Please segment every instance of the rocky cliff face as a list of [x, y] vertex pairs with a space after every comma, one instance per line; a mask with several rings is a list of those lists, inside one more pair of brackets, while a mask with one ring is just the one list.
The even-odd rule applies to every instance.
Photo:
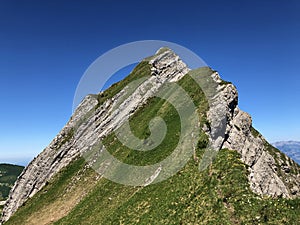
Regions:
[[[165, 83], [177, 81], [190, 71], [186, 65], [175, 53], [168, 49], [160, 49], [156, 55], [144, 61], [150, 66], [150, 74], [141, 80], [134, 89], [125, 88], [113, 96], [103, 101], [95, 95], [88, 95], [78, 107], [71, 119], [45, 150], [36, 157], [26, 168], [20, 176], [12, 190], [4, 208], [1, 221], [7, 221], [17, 209], [36, 193], [56, 174], [73, 160], [84, 153], [100, 139], [104, 137], [123, 124], [142, 105]], [[207, 115], [211, 128], [204, 127], [210, 139], [211, 145], [217, 150], [224, 148], [235, 150], [239, 152], [243, 161], [249, 166], [249, 180], [252, 190], [259, 194], [273, 196], [281, 196], [289, 198], [300, 195], [299, 189], [300, 183], [300, 172], [293, 161], [268, 145], [264, 138], [253, 129], [251, 117], [246, 113], [240, 110], [237, 105], [238, 99], [237, 91], [233, 85], [222, 81], [217, 72], [212, 71], [210, 78], [214, 81], [213, 92], [205, 93], [209, 98], [210, 109]]]
[[250, 186], [255, 193], [270, 196], [280, 196], [288, 198], [292, 198], [300, 195], [299, 189], [300, 185], [300, 172], [299, 168], [294, 161], [271, 146], [267, 142], [252, 126], [252, 118], [248, 113], [244, 112], [238, 108], [238, 96], [236, 88], [231, 84], [222, 85], [222, 81], [220, 77], [217, 73], [211, 75], [218, 85], [219, 90], [214, 98], [208, 113], [208, 118], [212, 125], [212, 131], [217, 129], [221, 125], [214, 121], [222, 121], [218, 117], [223, 114], [220, 112], [226, 112], [226, 129], [224, 137], [213, 138], [213, 132], [208, 132], [210, 139], [213, 143], [214, 146], [222, 146], [220, 147], [238, 151], [241, 155], [243, 162], [249, 166], [249, 177]]

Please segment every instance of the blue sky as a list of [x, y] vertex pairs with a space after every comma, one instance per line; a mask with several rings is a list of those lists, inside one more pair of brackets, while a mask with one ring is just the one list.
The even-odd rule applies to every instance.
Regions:
[[299, 98], [300, 64], [300, 2], [296, 0], [284, 1], [220, 1], [142, 1], [25, 1], [3, 0], [0, 5], [0, 95], [1, 101], [0, 162], [20, 163], [25, 164], [46, 147], [72, 115], [72, 103], [77, 84], [88, 66], [99, 56], [112, 48], [128, 42], [152, 39], [174, 42], [189, 48], [205, 60], [209, 66], [219, 71], [223, 79], [231, 81], [237, 86], [239, 93], [240, 108], [250, 113], [253, 118], [254, 125], [269, 141], [290, 140], [300, 140]]

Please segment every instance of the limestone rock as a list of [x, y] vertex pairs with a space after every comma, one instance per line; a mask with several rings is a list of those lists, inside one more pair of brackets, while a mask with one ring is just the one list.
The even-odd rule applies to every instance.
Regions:
[[[276, 197], [279, 196], [290, 198], [300, 195], [299, 189], [300, 185], [300, 181], [298, 175], [290, 174], [288, 180], [284, 176], [280, 176], [279, 174], [290, 173], [290, 161], [296, 169], [295, 162], [294, 162], [286, 156], [282, 159], [281, 154], [272, 148], [263, 137], [255, 131], [252, 125], [252, 118], [248, 113], [241, 111], [238, 107], [238, 96], [236, 88], [231, 84], [221, 84], [219, 75], [215, 72], [211, 76], [218, 84], [217, 90], [219, 90], [211, 100], [210, 107], [208, 114], [208, 118], [212, 127], [211, 131], [207, 132], [213, 147], [217, 150], [223, 148], [239, 151], [242, 161], [249, 166], [249, 180], [251, 189], [258, 194]], [[216, 132], [222, 133], [225, 131], [223, 136], [217, 135]], [[224, 127], [220, 131], [220, 127]], [[280, 169], [282, 173], [278, 173]], [[288, 188], [292, 186], [295, 188]]]

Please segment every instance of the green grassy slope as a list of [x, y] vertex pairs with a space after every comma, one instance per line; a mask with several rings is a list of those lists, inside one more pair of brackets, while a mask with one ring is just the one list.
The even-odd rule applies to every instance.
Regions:
[[[300, 224], [300, 199], [293, 200], [265, 198], [254, 194], [250, 189], [247, 177], [248, 173], [246, 165], [240, 160], [240, 156], [236, 151], [226, 150], [221, 150], [213, 164], [204, 171], [199, 172], [198, 163], [192, 157], [185, 167], [165, 181], [145, 187], [132, 187], [121, 185], [100, 177], [91, 169], [86, 167], [85, 159], [79, 158], [73, 162], [58, 174], [38, 193], [18, 210], [6, 224], [126, 224]], [[129, 164], [142, 165], [152, 164], [161, 160], [167, 156], [177, 144], [180, 130], [180, 124], [178, 115], [173, 107], [168, 103], [158, 98], [152, 98], [130, 118], [131, 129], [136, 136], [144, 138], [149, 136], [148, 122], [155, 116], [160, 115], [166, 121], [168, 128], [165, 141], [158, 147], [148, 152], [136, 152], [125, 147], [116, 139], [114, 134], [107, 136], [103, 142], [111, 153], [120, 160]], [[207, 122], [205, 116], [208, 109], [208, 104], [202, 91], [188, 75], [178, 82], [189, 94], [198, 108], [199, 117], [202, 124]], [[207, 140], [202, 132], [199, 137], [199, 143], [195, 153], [201, 160]], [[124, 83], [120, 82], [98, 97], [101, 103], [107, 96], [115, 94]], [[206, 76], [211, 72], [207, 67], [199, 71], [199, 75]]]
[[[179, 172], [174, 176], [163, 182], [142, 188], [124, 186], [105, 179], [100, 179], [79, 204], [74, 207], [66, 216], [53, 224], [299, 224], [300, 218], [300, 199], [293, 200], [265, 198], [255, 195], [250, 189], [248, 183], [246, 165], [241, 162], [239, 154], [235, 151], [222, 150], [210, 168], [203, 172], [199, 173], [197, 164], [192, 160]], [[36, 196], [23, 206], [6, 224], [35, 224], [38, 215], [43, 214], [43, 209], [65, 195], [68, 189], [72, 187], [71, 179], [77, 177], [76, 173], [82, 173], [84, 159], [78, 159], [67, 168]], [[50, 217], [58, 212], [52, 210], [47, 212], [47, 216]], [[202, 150], [197, 152], [201, 156]]]

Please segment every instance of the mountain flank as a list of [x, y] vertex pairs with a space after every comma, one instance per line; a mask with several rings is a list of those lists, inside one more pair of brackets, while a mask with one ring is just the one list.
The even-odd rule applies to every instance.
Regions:
[[[3, 209], [2, 220], [3, 224], [262, 224], [297, 224], [300, 220], [300, 167], [290, 158], [268, 143], [258, 131], [253, 128], [251, 116], [238, 108], [238, 94], [234, 85], [221, 79], [217, 72], [208, 67], [192, 70], [170, 49], [162, 48], [153, 56], [145, 59], [123, 80], [113, 85], [106, 91], [86, 96], [68, 122], [46, 149], [41, 152], [25, 169], [15, 184]], [[194, 153], [186, 165], [174, 175], [161, 182], [155, 183], [169, 168], [161, 168], [162, 172], [150, 181], [140, 180], [140, 185], [130, 186], [119, 184], [106, 179], [94, 170], [93, 161], [85, 161], [85, 154], [92, 152], [91, 147], [101, 140], [109, 153], [122, 162], [132, 165], [145, 166], [160, 162], [172, 153], [180, 138], [181, 127], [179, 114], [170, 103], [161, 98], [153, 97], [153, 93], [158, 92], [163, 84], [176, 83], [188, 94], [196, 107], [200, 125], [197, 144], [193, 148]], [[146, 140], [151, 134], [148, 124], [155, 116], [160, 116], [165, 122], [168, 129], [164, 139], [160, 145], [150, 151], [139, 152], [123, 145], [118, 139], [115, 130], [128, 120], [133, 134], [141, 140]], [[199, 171], [199, 162], [211, 152], [215, 156], [212, 164]], [[129, 88], [130, 83], [139, 80], [135, 89]], [[121, 178], [126, 180], [126, 174]]]

